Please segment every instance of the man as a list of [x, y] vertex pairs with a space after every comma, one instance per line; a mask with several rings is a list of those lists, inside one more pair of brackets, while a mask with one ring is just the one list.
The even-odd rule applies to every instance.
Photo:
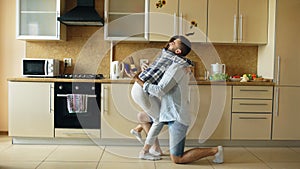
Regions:
[[[150, 95], [147, 93], [145, 93], [140, 85], [134, 82], [131, 93], [133, 100], [143, 109], [145, 113], [141, 112], [139, 113], [138, 118], [147, 133], [150, 127], [152, 122], [158, 122], [160, 105], [160, 100], [158, 97]], [[168, 43], [164, 49], [163, 47], [161, 54], [151, 65], [138, 75], [138, 76], [142, 81], [147, 82], [153, 84], [158, 84], [164, 73], [173, 62], [174, 58], [178, 56], [176, 55], [184, 56], [190, 52], [190, 49], [179, 46], [180, 50], [180, 54], [175, 52], [170, 47], [170, 43]], [[136, 127], [129, 132], [134, 135], [142, 143], [141, 137], [140, 130], [141, 132], [141, 126]], [[162, 154], [159, 144], [157, 139], [154, 147], [152, 153], [158, 154]], [[172, 42], [177, 39], [184, 41], [186, 41], [186, 38], [182, 36], [174, 36], [170, 38], [169, 42]]]
[[167, 70], [158, 84], [152, 84], [144, 81], [138, 78], [136, 78], [137, 83], [143, 87], [144, 92], [157, 97], [161, 97], [161, 105], [159, 117], [159, 123], [153, 123], [149, 132], [144, 146], [140, 153], [140, 158], [150, 160], [157, 160], [161, 158], [156, 156], [149, 157], [149, 149], [161, 130], [164, 124], [168, 124], [169, 128], [169, 136], [170, 156], [172, 161], [177, 164], [189, 163], [208, 156], [215, 156], [214, 163], [223, 163], [223, 148], [220, 146], [213, 148], [194, 148], [184, 152], [185, 140], [188, 127], [190, 122], [188, 101], [189, 91], [188, 85], [189, 81], [189, 74], [187, 73], [188, 61], [183, 57], [179, 57], [180, 56], [182, 45], [185, 48], [190, 48], [190, 42], [184, 38], [184, 41], [177, 39], [169, 43], [169, 50], [178, 55], [174, 60], [171, 66]]

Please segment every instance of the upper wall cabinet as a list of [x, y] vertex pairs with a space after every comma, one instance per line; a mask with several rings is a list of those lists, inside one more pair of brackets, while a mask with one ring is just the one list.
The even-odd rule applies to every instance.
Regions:
[[177, 16], [178, 14], [178, 0], [150, 0], [149, 5], [150, 12], [149, 17], [149, 35], [150, 41], [167, 41], [169, 40], [171, 36], [178, 34], [178, 26], [177, 28], [178, 22]]
[[267, 44], [268, 16], [268, 0], [209, 0], [208, 11], [208, 37], [211, 42], [216, 43], [231, 43], [254, 44]]
[[16, 8], [17, 12], [16, 19], [17, 23], [16, 24], [16, 38], [26, 40], [64, 40], [66, 33], [66, 27], [56, 20], [60, 15], [62, 7], [64, 7], [63, 0], [49, 0], [45, 1], [37, 0], [16, 0], [16, 4], [17, 4]]
[[148, 40], [148, 4], [149, 4], [148, 0], [105, 0], [105, 21], [104, 32], [105, 40], [113, 40], [117, 41], [121, 40], [132, 41], [143, 41]]
[[189, 38], [190, 41], [195, 42], [206, 42], [207, 22], [207, 0], [180, 0], [179, 3], [179, 30], [179, 34], [184, 35]]
[[150, 41], [168, 41], [171, 36], [179, 34], [187, 36], [192, 42], [205, 42], [206, 40], [207, 11], [207, 0], [150, 0], [149, 6], [150, 10], [149, 19], [149, 34]]

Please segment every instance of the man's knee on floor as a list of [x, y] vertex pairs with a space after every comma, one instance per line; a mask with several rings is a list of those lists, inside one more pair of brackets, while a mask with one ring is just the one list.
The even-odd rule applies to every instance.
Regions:
[[170, 153], [170, 157], [173, 163], [178, 164], [184, 164], [184, 163], [181, 156], [178, 156], [172, 155]]

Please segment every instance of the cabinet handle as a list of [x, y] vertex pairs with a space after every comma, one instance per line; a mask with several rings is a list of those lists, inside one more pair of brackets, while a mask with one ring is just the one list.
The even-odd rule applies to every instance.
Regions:
[[279, 55], [277, 58], [277, 72], [276, 81], [276, 85], [279, 85], [280, 81], [280, 70], [281, 62], [281, 58]]
[[242, 42], [243, 40], [243, 15], [241, 14], [239, 18], [239, 42]]
[[234, 17], [233, 30], [233, 41], [236, 42], [237, 42], [237, 17], [235, 13]]
[[149, 22], [150, 24], [149, 17], [150, 17], [149, 10], [149, 1], [147, 0], [145, 2], [145, 24], [144, 22], [145, 30], [145, 34], [144, 36], [146, 40], [149, 40]]
[[52, 84], [50, 84], [50, 96], [49, 105], [49, 109], [50, 115], [52, 112], [52, 87], [53, 89]]
[[[60, 24], [58, 20], [56, 23], [56, 30], [57, 34], [56, 32], [56, 36], [59, 40], [60, 33], [60, 29], [59, 28]], [[60, 17], [60, 14], [58, 10], [56, 13], [56, 17]]]
[[107, 98], [108, 94], [108, 87], [105, 86], [104, 88], [103, 95], [103, 103], [102, 101], [103, 105], [103, 113], [108, 113], [108, 96]]
[[269, 104], [264, 103], [240, 103], [240, 105], [244, 105], [255, 106], [265, 106]]
[[279, 98], [280, 88], [279, 87], [275, 87], [275, 98], [274, 96], [275, 102], [274, 100], [275, 103], [274, 112], [277, 117], [279, 117]]
[[179, 34], [182, 35], [183, 35], [183, 15], [184, 14], [180, 13], [179, 22], [179, 26], [180, 24], [179, 29]]
[[255, 90], [249, 89], [240, 89], [241, 92], [246, 92], [244, 91], [249, 92], [267, 92], [270, 90], [263, 90], [265, 89], [258, 90], [260, 89]]
[[265, 117], [239, 117], [239, 119], [248, 120], [254, 120], [252, 119], [257, 120], [264, 120], [268, 118]]
[[[55, 96], [60, 97], [67, 97], [69, 95], [67, 94], [58, 94]], [[86, 97], [91, 98], [96, 98], [98, 96], [94, 95], [86, 95]]]
[[176, 35], [178, 31], [177, 30], [177, 18], [176, 13], [173, 14], [174, 18], [174, 31], [173, 29], [174, 33], [173, 31], [174, 35]]

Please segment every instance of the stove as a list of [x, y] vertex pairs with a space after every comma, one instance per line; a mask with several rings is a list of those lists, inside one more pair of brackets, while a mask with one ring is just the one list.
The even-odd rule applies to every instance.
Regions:
[[64, 74], [59, 76], [56, 78], [61, 78], [76, 79], [102, 79], [104, 78], [103, 74]]

